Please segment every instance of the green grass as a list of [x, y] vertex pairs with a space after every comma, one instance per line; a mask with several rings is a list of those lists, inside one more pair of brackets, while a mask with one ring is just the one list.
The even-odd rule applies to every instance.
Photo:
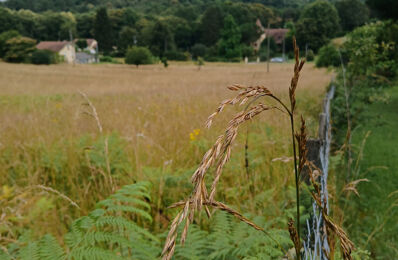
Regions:
[[[358, 175], [353, 179], [366, 178], [371, 182], [364, 182], [358, 185], [358, 190], [361, 197], [351, 197], [352, 205], [353, 206], [346, 224], [349, 228], [352, 236], [356, 241], [358, 245], [370, 251], [373, 259], [394, 259], [398, 254], [398, 207], [393, 207], [394, 201], [397, 205], [398, 193], [391, 194], [395, 191], [398, 191], [398, 86], [386, 90], [386, 94], [389, 98], [387, 100], [371, 103], [364, 112], [366, 115], [353, 134], [353, 145], [355, 145], [356, 154], [360, 156], [361, 149], [363, 153], [358, 165]], [[365, 137], [369, 131], [369, 137], [364, 141]], [[360, 147], [364, 144], [363, 149]]]

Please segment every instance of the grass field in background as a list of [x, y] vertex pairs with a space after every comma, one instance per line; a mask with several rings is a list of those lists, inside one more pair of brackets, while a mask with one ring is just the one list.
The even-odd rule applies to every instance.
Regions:
[[[3, 215], [1, 232], [9, 231], [16, 236], [29, 228], [37, 235], [51, 233], [57, 237], [62, 236], [73, 219], [92, 210], [95, 203], [112, 193], [104, 183], [103, 176], [110, 171], [116, 188], [141, 180], [150, 180], [153, 188], [152, 214], [156, 218], [151, 228], [155, 231], [165, 230], [170, 220], [166, 207], [184, 197], [190, 190], [190, 176], [205, 152], [222, 132], [226, 124], [236, 110], [230, 108], [217, 119], [211, 130], [204, 129], [204, 122], [222, 100], [232, 96], [226, 88], [230, 84], [262, 85], [286, 99], [294, 64], [271, 64], [270, 73], [266, 73], [266, 64], [236, 64], [208, 63], [200, 69], [192, 63], [171, 63], [167, 70], [160, 65], [152, 65], [139, 67], [123, 65], [65, 65], [37, 66], [0, 63], [0, 166], [1, 206]], [[246, 173], [244, 169], [244, 134], [238, 137], [231, 162], [227, 165], [219, 189], [219, 196], [231, 205], [254, 214], [260, 214], [270, 218], [281, 215], [288, 207], [294, 206], [294, 195], [285, 188], [294, 182], [290, 164], [272, 159], [290, 155], [289, 146], [289, 120], [281, 114], [268, 112], [256, 122], [249, 125], [249, 154], [252, 177], [257, 184], [254, 192], [264, 194], [257, 200], [251, 200]], [[316, 132], [322, 99], [332, 75], [325, 70], [315, 69], [312, 64], [306, 64], [302, 73], [297, 91], [298, 108], [305, 116], [311, 134]], [[82, 112], [89, 110], [78, 91], [85, 92], [96, 108], [104, 133], [99, 133], [95, 120]], [[56, 190], [80, 206], [80, 210], [55, 192], [42, 189], [40, 185]], [[109, 161], [104, 157], [105, 152], [109, 155]], [[108, 139], [108, 147], [103, 145]]]

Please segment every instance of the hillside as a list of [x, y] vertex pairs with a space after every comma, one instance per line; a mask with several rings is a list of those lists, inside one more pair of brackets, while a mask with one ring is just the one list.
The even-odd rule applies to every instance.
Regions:
[[[210, 3], [214, 3], [216, 1], [208, 0], [37, 0], [33, 1], [29, 0], [9, 0], [4, 2], [4, 6], [8, 7], [8, 8], [17, 10], [22, 9], [28, 9], [37, 12], [41, 12], [49, 10], [56, 11], [67, 11], [84, 12], [92, 10], [99, 6], [104, 5], [111, 8], [117, 8], [132, 7], [140, 11], [154, 13], [161, 12], [179, 5], [186, 5], [205, 6]], [[280, 8], [292, 8], [299, 7], [305, 4], [314, 1], [312, 0], [287, 0], [283, 1], [275, 0], [246, 0], [236, 1], [238, 0], [230, 1], [223, 0], [217, 2], [235, 2], [256, 3], [260, 3], [271, 7]]]

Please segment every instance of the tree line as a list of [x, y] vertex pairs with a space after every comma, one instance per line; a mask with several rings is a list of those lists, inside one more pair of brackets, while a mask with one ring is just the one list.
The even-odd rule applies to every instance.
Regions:
[[[95, 38], [99, 43], [100, 51], [107, 55], [118, 56], [125, 56], [128, 47], [134, 45], [147, 47], [156, 56], [176, 60], [184, 60], [190, 57], [204, 57], [208, 60], [237, 60], [245, 56], [256, 56], [265, 57], [266, 48], [260, 48], [260, 53], [255, 53], [251, 45], [261, 34], [255, 21], [259, 18], [265, 28], [268, 24], [273, 28], [289, 28], [288, 38], [296, 35], [300, 45], [305, 45], [315, 52], [332, 38], [341, 35], [369, 21], [372, 14], [367, 5], [359, 0], [339, 0], [333, 4], [326, 0], [308, 1], [286, 1], [284, 7], [271, 0], [233, 2], [199, 0], [195, 1], [141, 1], [108, 1], [102, 0], [80, 1], [75, 0], [61, 1], [37, 0], [39, 1], [9, 0], [0, 9], [0, 33], [16, 29], [22, 36], [39, 40], [68, 40], [72, 38]], [[272, 53], [281, 53], [281, 47], [273, 43], [271, 49]], [[287, 51], [291, 51], [290, 39], [287, 39]], [[96, 9], [95, 4], [103, 4]], [[77, 8], [84, 4], [85, 8]], [[146, 8], [152, 11], [145, 12]], [[34, 12], [28, 9], [39, 11]]]

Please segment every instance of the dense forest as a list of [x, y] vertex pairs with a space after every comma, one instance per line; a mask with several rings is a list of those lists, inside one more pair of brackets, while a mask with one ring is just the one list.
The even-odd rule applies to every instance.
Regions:
[[[252, 44], [261, 34], [255, 20], [259, 19], [264, 27], [279, 28], [289, 28], [286, 43], [287, 52], [291, 52], [291, 36], [296, 35], [300, 44], [316, 53], [318, 49], [332, 38], [339, 36], [369, 21], [374, 12], [370, 12], [368, 6], [360, 0], [324, 1], [245, 1], [209, 1], [205, 0], [185, 1], [128, 1], [88, 0], [84, 1], [70, 0], [57, 1], [41, 0], [36, 1], [18, 0], [8, 0], [3, 3], [0, 12], [0, 33], [15, 30], [23, 36], [32, 38], [38, 41], [47, 40], [70, 40], [70, 37], [79, 38], [94, 38], [98, 40], [101, 52], [114, 56], [124, 56], [129, 46], [136, 45], [148, 47], [154, 56], [167, 58], [173, 60], [186, 60], [190, 57], [204, 57], [210, 61], [220, 60], [237, 61], [244, 57], [258, 56], [263, 60], [267, 57], [265, 48], [260, 48], [260, 53], [255, 53]], [[271, 40], [271, 57], [282, 53], [282, 47]]]

